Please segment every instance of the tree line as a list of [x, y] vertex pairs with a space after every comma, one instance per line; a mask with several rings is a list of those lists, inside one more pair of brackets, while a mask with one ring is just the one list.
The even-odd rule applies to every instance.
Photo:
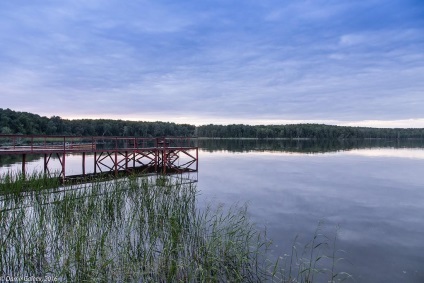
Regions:
[[85, 119], [73, 120], [63, 119], [57, 116], [53, 116], [49, 118], [26, 112], [19, 112], [8, 109], [0, 109], [0, 134], [7, 134], [42, 135], [60, 135], [83, 136], [130, 136], [149, 137], [172, 136], [185, 136], [183, 137], [193, 136], [195, 131], [195, 126], [187, 124], [179, 124], [164, 122], [147, 122], [129, 121], [106, 119]]
[[165, 122], [128, 121], [107, 119], [85, 119], [73, 120], [63, 119], [58, 116], [47, 117], [25, 112], [21, 112], [0, 108], [0, 134], [48, 135], [98, 136], [129, 136], [148, 137], [171, 136], [194, 136], [210, 138], [240, 138], [273, 139], [279, 138], [286, 139], [368, 139], [419, 138], [424, 139], [424, 129], [382, 128], [354, 127], [338, 126], [319, 124], [268, 125], [245, 125], [241, 124], [225, 125], [203, 125], [198, 127], [188, 124], [180, 124]]
[[413, 138], [424, 138], [424, 128], [407, 128], [409, 129], [399, 128], [380, 128], [358, 127], [337, 126], [321, 124], [300, 124], [278, 125], [259, 125], [255, 126], [247, 125], [229, 125], [225, 126], [212, 124], [197, 127], [197, 135], [201, 137], [220, 138], [246, 138], [269, 139], [281, 138], [286, 139], [364, 139], [369, 138], [374, 139]]

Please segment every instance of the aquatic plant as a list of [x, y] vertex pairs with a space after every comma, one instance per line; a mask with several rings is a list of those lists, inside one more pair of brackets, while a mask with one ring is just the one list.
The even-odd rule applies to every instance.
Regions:
[[[0, 195], [3, 195], [11, 193], [18, 193], [30, 191], [35, 191], [44, 190], [50, 188], [55, 188], [59, 186], [60, 182], [60, 178], [53, 178], [42, 172], [35, 171], [29, 174], [24, 174], [20, 171], [9, 171], [11, 172], [6, 172], [0, 175]], [[58, 175], [56, 172], [52, 175]]]
[[[13, 179], [19, 184], [12, 185], [12, 180], [2, 179], [5, 186], [12, 186], [9, 194], [4, 194], [0, 200], [0, 271], [3, 275], [36, 276], [55, 276], [59, 281], [80, 282], [262, 282], [311, 282], [315, 279], [314, 275], [322, 272], [317, 263], [321, 258], [316, 252], [320, 246], [318, 232], [311, 243], [311, 253], [306, 256], [298, 257], [296, 252], [291, 254], [289, 270], [284, 265], [287, 259], [273, 261], [267, 254], [272, 242], [249, 221], [247, 206], [218, 207], [213, 209], [211, 205], [201, 210], [196, 207], [197, 189], [194, 183], [168, 176], [131, 177], [105, 181], [97, 181], [87, 184], [60, 186], [44, 189], [43, 176], [39, 180], [33, 179], [30, 183], [34, 190], [20, 190], [24, 183], [18, 178]], [[339, 278], [330, 263], [332, 280]]]

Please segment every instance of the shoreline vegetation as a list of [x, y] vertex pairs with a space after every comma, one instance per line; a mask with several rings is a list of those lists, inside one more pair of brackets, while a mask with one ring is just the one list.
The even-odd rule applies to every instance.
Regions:
[[[18, 174], [1, 176], [2, 190], [11, 189], [0, 196], [0, 272], [6, 276], [34, 276], [56, 278], [60, 281], [80, 282], [263, 282], [337, 282], [352, 278], [348, 273], [337, 272], [338, 252], [335, 246], [337, 241], [337, 229], [330, 235], [323, 236], [324, 225], [319, 224], [310, 242], [302, 246], [295, 238], [291, 251], [281, 256], [273, 255], [272, 240], [267, 238], [266, 231], [259, 230], [250, 220], [247, 206], [215, 207], [199, 204], [197, 199], [199, 192], [195, 184], [182, 178], [161, 175], [155, 176], [134, 176], [107, 181], [99, 180], [85, 184], [44, 188], [44, 180], [42, 175], [35, 173], [24, 178]], [[23, 178], [34, 190], [20, 190]]]
[[311, 154], [328, 153], [366, 149], [420, 149], [424, 148], [424, 140], [420, 139], [404, 139], [400, 140], [394, 139], [378, 139], [370, 140], [366, 139], [328, 140], [291, 140], [281, 139], [277, 140], [271, 139], [266, 140], [250, 139], [198, 139], [198, 144], [200, 151], [213, 152], [217, 151], [240, 152], [274, 152], [297, 153]]
[[[315, 141], [319, 139], [315, 138], [295, 138], [297, 137], [289, 138], [260, 138], [250, 137], [252, 138], [246, 137], [196, 137], [200, 140], [238, 140], [267, 141]], [[386, 138], [383, 137], [379, 138], [350, 138], [345, 140], [368, 140], [372, 141], [385, 140], [390, 140], [390, 138]], [[422, 138], [402, 138], [402, 140], [422, 140]], [[318, 140], [327, 140], [326, 138], [322, 138]], [[332, 139], [327, 139], [330, 140], [334, 140]], [[396, 139], [398, 138], [393, 138]]]
[[172, 136], [209, 138], [218, 139], [288, 139], [292, 140], [327, 139], [424, 139], [424, 128], [378, 128], [341, 126], [317, 124], [258, 125], [245, 125], [241, 124], [225, 125], [204, 125], [198, 126], [187, 124], [179, 124], [167, 122], [158, 122], [129, 121], [106, 119], [88, 119], [70, 120], [55, 116], [49, 118], [26, 112], [21, 112], [0, 108], [0, 134], [47, 135], [92, 136], [126, 136], [149, 137]]

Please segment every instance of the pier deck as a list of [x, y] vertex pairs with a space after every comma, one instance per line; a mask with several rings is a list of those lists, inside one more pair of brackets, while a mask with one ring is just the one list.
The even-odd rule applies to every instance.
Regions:
[[[178, 137], [145, 138], [131, 137], [102, 137], [68, 136], [24, 135], [0, 135], [0, 155], [13, 155], [22, 156], [22, 173], [26, 173], [26, 156], [30, 154], [44, 156], [44, 172], [50, 175], [49, 163], [52, 156], [58, 157], [61, 167], [60, 177], [63, 181], [76, 176], [91, 176], [95, 174], [112, 174], [117, 175], [122, 172], [132, 172], [141, 171], [162, 173], [179, 172], [196, 172], [198, 168], [198, 150], [196, 138]], [[66, 176], [66, 155], [81, 155], [81, 174]], [[88, 156], [93, 156], [93, 173], [86, 174], [86, 160]]]

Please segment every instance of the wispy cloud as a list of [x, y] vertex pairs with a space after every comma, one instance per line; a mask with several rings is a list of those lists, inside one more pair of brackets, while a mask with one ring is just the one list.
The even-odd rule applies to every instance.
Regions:
[[46, 0], [36, 2], [1, 2], [0, 7], [0, 92], [3, 107], [34, 112], [44, 115], [58, 115], [66, 117], [114, 117], [182, 121], [196, 123], [213, 119], [230, 123], [234, 121], [337, 121], [341, 123], [360, 121], [416, 121], [423, 119], [424, 63], [424, 9], [412, 1], [393, 1], [389, 4], [381, 0], [376, 0], [358, 3], [350, 1], [264, 1], [259, 3], [216, 1], [136, 1], [125, 3], [118, 1], [83, 1], [59, 2]]

